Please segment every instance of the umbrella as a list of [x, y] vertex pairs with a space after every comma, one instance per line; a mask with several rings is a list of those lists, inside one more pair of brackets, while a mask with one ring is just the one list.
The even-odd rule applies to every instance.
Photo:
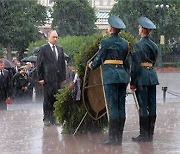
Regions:
[[67, 62], [68, 62], [72, 59], [65, 53], [64, 53], [64, 57]]
[[4, 68], [8, 69], [9, 68], [14, 68], [15, 67], [14, 63], [7, 59], [3, 59], [4, 63]]
[[25, 58], [21, 59], [21, 62], [28, 62], [26, 61], [28, 57], [23, 57]]
[[40, 50], [40, 47], [36, 47], [32, 49], [33, 54], [37, 55]]
[[37, 56], [29, 56], [31, 57], [26, 57], [21, 60], [21, 62], [30, 62], [35, 63], [37, 60]]

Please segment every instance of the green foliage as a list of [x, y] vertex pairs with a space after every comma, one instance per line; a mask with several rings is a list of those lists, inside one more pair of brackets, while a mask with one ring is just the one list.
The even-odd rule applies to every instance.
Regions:
[[85, 39], [86, 41], [88, 37], [82, 36], [65, 36], [67, 37], [60, 38], [60, 41], [59, 39], [58, 44], [60, 44], [64, 49], [64, 50], [71, 58], [72, 60], [74, 57], [74, 55], [79, 54], [79, 52], [83, 50], [86, 44], [86, 43]]
[[172, 52], [171, 46], [169, 45], [161, 45], [162, 47], [162, 52], [164, 56], [166, 54]]
[[[73, 104], [72, 93], [72, 89], [71, 89], [67, 87], [63, 89], [60, 89], [58, 94], [56, 95], [56, 99], [59, 100], [55, 102], [54, 106], [55, 108], [54, 113], [58, 121], [65, 126], [64, 130], [66, 130], [65, 132], [67, 133], [66, 131], [67, 131], [69, 126], [74, 120], [71, 121], [70, 120], [72, 116], [72, 115], [69, 114], [74, 114], [73, 113], [73, 112], [71, 113], [72, 105], [75, 105]], [[66, 121], [70, 121], [70, 122], [71, 123], [67, 123]], [[66, 123], [65, 125], [64, 122], [66, 122]], [[72, 131], [70, 130], [69, 130], [70, 132]], [[70, 128], [72, 128], [71, 126]], [[60, 111], [62, 112], [59, 112]]]
[[2, 46], [0, 44], [0, 58], [3, 58], [4, 57], [4, 53], [2, 49]]
[[[114, 6], [111, 12], [111, 14], [119, 15], [125, 23], [127, 25], [127, 29], [125, 29], [135, 36], [138, 34], [138, 26], [137, 19], [142, 16], [145, 16], [149, 18], [153, 21], [154, 21], [157, 27], [157, 30], [153, 31], [152, 34], [153, 40], [159, 44], [160, 33], [161, 34], [165, 34], [166, 40], [170, 40], [174, 37], [177, 41], [180, 34], [180, 22], [179, 18], [180, 14], [180, 5], [179, 0], [162, 0], [164, 1], [156, 0], [141, 0], [131, 1], [131, 0], [124, 2], [124, 0], [118, 0], [116, 4]], [[160, 4], [164, 4], [164, 6], [169, 5], [169, 8], [163, 7], [164, 8], [158, 7], [155, 6], [158, 5], [162, 5]]]
[[95, 35], [81, 36], [68, 36], [61, 38], [60, 39], [58, 42], [58, 44], [62, 46], [64, 49], [64, 50], [71, 58], [72, 60], [73, 58], [73, 62], [76, 56], [77, 55], [87, 47], [87, 43], [89, 42], [90, 44], [97, 36], [97, 34], [93, 34]]
[[179, 61], [175, 63], [175, 67], [180, 67], [180, 61]]
[[78, 53], [80, 54], [75, 55], [75, 65], [77, 69], [80, 79], [83, 80], [85, 70], [86, 64], [87, 66], [87, 61], [98, 51], [100, 40], [101, 40], [103, 36], [99, 34], [95, 34], [91, 36], [91, 40], [90, 38], [88, 39], [87, 40], [85, 48]]
[[[54, 106], [55, 108], [54, 113], [57, 119], [63, 126], [63, 132], [65, 133], [72, 134], [75, 130], [79, 124], [84, 115], [85, 115], [86, 111], [82, 102], [81, 101], [73, 102], [73, 92], [71, 88], [69, 87], [65, 87], [64, 89], [60, 89], [58, 94], [56, 96], [57, 101], [55, 102]], [[101, 127], [105, 125], [99, 125], [100, 121], [94, 121], [88, 116], [86, 116], [86, 117], [78, 131], [81, 132], [87, 133], [89, 131], [96, 131], [102, 129]]]
[[91, 34], [95, 32], [95, 18], [96, 20], [95, 14], [93, 9], [90, 5], [87, 0], [55, 0], [55, 3], [53, 7], [54, 12], [52, 14], [53, 20], [53, 24], [52, 22], [53, 27], [57, 27], [58, 31], [59, 31], [61, 36], [72, 35], [87, 35]]
[[6, 1], [4, 0], [0, 0], [0, 26], [1, 24], [0, 42], [4, 47], [11, 46], [9, 47], [14, 48], [17, 50], [22, 51], [28, 47], [29, 43], [33, 41], [34, 40], [36, 40], [38, 32], [38, 28], [37, 27], [42, 24], [43, 24], [46, 19], [46, 10], [44, 6], [40, 5], [34, 0], [15, 0], [17, 1], [11, 0]]

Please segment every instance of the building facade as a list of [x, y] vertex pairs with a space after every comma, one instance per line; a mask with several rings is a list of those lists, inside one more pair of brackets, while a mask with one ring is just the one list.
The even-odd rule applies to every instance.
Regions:
[[116, 3], [115, 0], [89, 0], [90, 5], [94, 8], [95, 8], [96, 14], [97, 19], [95, 23], [98, 28], [99, 29], [103, 30], [107, 29], [108, 23], [107, 21], [109, 16], [109, 12], [110, 12], [114, 4]]

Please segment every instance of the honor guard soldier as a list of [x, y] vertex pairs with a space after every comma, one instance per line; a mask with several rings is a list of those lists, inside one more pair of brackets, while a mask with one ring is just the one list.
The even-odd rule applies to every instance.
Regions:
[[100, 143], [104, 145], [121, 145], [122, 143], [122, 138], [125, 121], [125, 106], [126, 88], [129, 81], [129, 75], [127, 71], [128, 69], [128, 63], [126, 60], [128, 53], [128, 42], [119, 36], [118, 34], [121, 30], [126, 28], [126, 27], [122, 20], [118, 17], [113, 15], [109, 17], [108, 22], [109, 23], [108, 32], [110, 35], [110, 37], [106, 38], [101, 41], [100, 48], [95, 58], [92, 62], [89, 63], [89, 67], [92, 69], [95, 69], [101, 65], [102, 67], [102, 80], [105, 97], [105, 100], [106, 104], [109, 123], [109, 137], [105, 140], [101, 142]]
[[153, 22], [149, 19], [145, 17], [142, 17], [138, 19], [139, 27], [139, 34], [141, 37], [140, 41], [135, 44], [134, 47], [134, 52], [132, 56], [131, 82], [131, 89], [136, 90], [136, 94], [139, 106], [139, 117], [140, 131], [140, 135], [137, 137], [131, 139], [134, 141], [139, 142], [143, 142], [152, 141], [153, 139], [154, 130], [156, 118], [156, 85], [158, 85], [159, 84], [157, 75], [155, 69], [154, 71], [154, 67], [156, 60], [158, 52], [158, 48], [157, 46], [149, 37], [151, 30], [156, 29], [156, 27]]

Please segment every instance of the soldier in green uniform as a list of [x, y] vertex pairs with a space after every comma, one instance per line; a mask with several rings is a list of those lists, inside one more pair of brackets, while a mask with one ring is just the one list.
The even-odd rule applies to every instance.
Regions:
[[136, 90], [136, 94], [139, 106], [139, 118], [140, 130], [140, 134], [138, 137], [132, 138], [133, 141], [138, 142], [143, 142], [152, 141], [153, 139], [154, 130], [156, 118], [156, 85], [158, 85], [159, 84], [157, 75], [155, 69], [154, 71], [154, 67], [156, 60], [158, 52], [158, 48], [156, 44], [149, 38], [149, 34], [152, 29], [156, 29], [156, 27], [153, 22], [149, 19], [145, 17], [141, 17], [138, 19], [139, 27], [139, 34], [141, 37], [140, 41], [135, 44], [134, 47], [134, 52], [132, 56], [131, 82], [131, 89], [132, 89]]
[[118, 34], [121, 30], [122, 29], [126, 28], [125, 24], [123, 22], [119, 17], [115, 16], [110, 16], [108, 20], [109, 25], [108, 32], [110, 35], [110, 37], [106, 38], [101, 41], [100, 48], [96, 56], [93, 61], [88, 64], [91, 69], [95, 69], [101, 65], [102, 69], [102, 80], [105, 96], [105, 101], [106, 103], [109, 122], [109, 137], [104, 141], [100, 142], [101, 144], [106, 145], [121, 145], [122, 143], [122, 138], [125, 120], [126, 116], [125, 115], [125, 105], [126, 89], [127, 85], [129, 82], [128, 65], [128, 61], [126, 60], [128, 53], [128, 42], [119, 36]]

